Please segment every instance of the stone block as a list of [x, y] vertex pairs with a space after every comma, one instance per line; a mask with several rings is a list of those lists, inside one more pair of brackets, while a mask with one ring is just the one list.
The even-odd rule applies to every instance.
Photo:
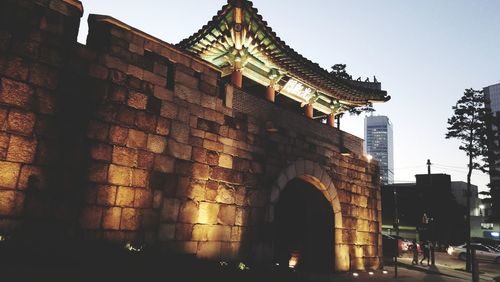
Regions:
[[208, 231], [207, 235], [208, 241], [230, 241], [231, 235], [231, 228], [230, 226], [216, 225], [210, 225], [208, 229]]
[[25, 109], [29, 109], [31, 105], [31, 102], [34, 91], [31, 87], [24, 83], [14, 81], [6, 78], [2, 78], [0, 83], [0, 102], [21, 107]]
[[176, 222], [178, 217], [180, 205], [180, 200], [171, 198], [164, 198], [161, 213], [161, 219], [162, 221], [171, 222]]
[[221, 205], [220, 208], [218, 216], [218, 223], [224, 225], [234, 225], [235, 221], [236, 213], [236, 208], [235, 206], [225, 205]]
[[221, 242], [199, 242], [198, 246], [197, 257], [201, 258], [212, 259], [218, 259], [220, 256], [221, 246]]
[[103, 208], [103, 213], [102, 228], [105, 229], [115, 230], [119, 230], [121, 217], [122, 209], [118, 207], [111, 207], [107, 208]]
[[122, 106], [118, 111], [117, 118], [118, 122], [131, 126], [134, 125], [135, 121], [136, 112], [134, 109], [124, 106]]
[[9, 146], [7, 153], [7, 160], [17, 162], [28, 163], [32, 163], [34, 160], [37, 145], [37, 141], [35, 139], [22, 137], [20, 136], [12, 135], [10, 139]]
[[191, 174], [193, 178], [203, 180], [208, 180], [209, 176], [209, 166], [205, 164], [195, 162], [195, 163], [192, 164], [192, 170]]
[[170, 134], [170, 124], [171, 124], [170, 120], [166, 119], [167, 118], [158, 117], [156, 129], [156, 132], [157, 134], [166, 136]]
[[251, 171], [255, 173], [260, 173], [262, 172], [262, 168], [261, 167], [258, 163], [254, 162], [253, 165], [250, 161], [240, 158], [235, 158], [237, 157], [233, 158], [233, 168], [238, 171], [245, 172]]
[[139, 229], [140, 223], [140, 215], [139, 210], [131, 208], [124, 208], [122, 211], [120, 226], [120, 230], [135, 230]]
[[89, 170], [89, 179], [91, 182], [102, 183], [106, 183], [108, 178], [108, 169], [109, 171], [108, 165], [100, 163], [94, 163], [90, 165]]
[[133, 108], [141, 110], [145, 110], [147, 105], [148, 98], [145, 94], [133, 91], [132, 90], [129, 94], [127, 102], [127, 105]]
[[218, 165], [221, 167], [231, 169], [233, 168], [233, 160], [232, 156], [225, 154], [220, 154], [219, 156]]
[[200, 104], [201, 102], [201, 98], [203, 94], [202, 92], [194, 88], [188, 87], [180, 84], [176, 84], [174, 95], [175, 96], [190, 103], [196, 104]]
[[206, 182], [206, 200], [209, 201], [215, 201], [218, 194], [218, 188], [219, 184], [218, 182], [209, 180], [209, 181]]
[[150, 190], [142, 189], [137, 189], [135, 190], [134, 201], [134, 207], [139, 208], [150, 208], [152, 205], [153, 198], [153, 194]]
[[208, 239], [208, 231], [211, 225], [204, 225], [196, 224], [198, 225], [194, 225], [192, 236], [192, 240], [197, 241], [207, 241]]
[[214, 151], [208, 151], [207, 149], [206, 160], [207, 158], [207, 163], [212, 166], [218, 166], [219, 164], [219, 153]]
[[148, 151], [138, 150], [138, 167], [140, 168], [149, 169], [153, 168], [155, 155], [154, 153]]
[[217, 224], [218, 219], [218, 215], [220, 207], [218, 204], [203, 202], [200, 203], [199, 216], [197, 222], [203, 224]]
[[10, 191], [0, 190], [0, 215], [12, 215], [15, 213], [16, 207], [16, 192], [14, 191]]
[[29, 81], [34, 84], [41, 87], [52, 90], [56, 89], [58, 82], [58, 76], [57, 71], [53, 68], [44, 65], [38, 64], [33, 64], [30, 69]]
[[135, 149], [124, 147], [117, 146], [113, 146], [112, 155], [112, 163], [125, 166], [132, 167], [136, 167], [138, 163], [138, 151]]
[[102, 55], [100, 58], [100, 62], [105, 66], [110, 69], [115, 69], [120, 71], [121, 72], [127, 72], [128, 68], [128, 65], [119, 58], [113, 56], [107, 55]]
[[153, 190], [153, 207], [154, 209], [158, 209], [161, 208], [163, 199], [163, 195], [162, 191], [158, 190]]
[[140, 129], [149, 132], [155, 132], [157, 127], [156, 116], [145, 112], [138, 112], [136, 116], [136, 120], [135, 125]]
[[26, 112], [12, 109], [8, 115], [7, 124], [7, 130], [18, 133], [29, 135], [33, 132], [35, 121], [35, 115], [30, 112]]
[[[176, 73], [175, 71], [175, 76], [174, 80], [176, 83], [176, 85], [178, 85], [177, 83], [182, 84], [191, 88], [196, 89], [198, 88], [199, 78], [195, 77], [192, 73], [190, 74], [186, 72], [182, 71], [185, 69], [181, 68], [177, 68]], [[189, 68], [188, 72], [192, 70], [190, 69]]]
[[159, 86], [155, 85], [154, 90], [154, 96], [160, 100], [171, 101], [173, 100], [174, 92], [162, 86]]
[[160, 225], [159, 232], [159, 240], [162, 241], [167, 241], [174, 240], [175, 238], [175, 224], [163, 223]]
[[196, 202], [192, 201], [186, 201], [181, 205], [179, 215], [179, 222], [186, 223], [197, 223], [197, 221], [199, 214], [198, 204]]
[[175, 120], [171, 122], [171, 126], [170, 135], [174, 140], [181, 143], [188, 144], [189, 140], [189, 135], [190, 129], [188, 125], [184, 123]]
[[127, 147], [136, 148], [146, 148], [148, 140], [148, 138], [147, 134], [141, 131], [130, 129], [128, 133], [127, 143]]
[[207, 150], [199, 147], [193, 147], [192, 150], [192, 160], [201, 163], [207, 163]]
[[133, 207], [134, 205], [134, 200], [135, 188], [123, 187], [119, 187], [117, 193], [116, 200], [116, 204], [117, 206], [126, 207]]
[[17, 57], [9, 57], [8, 56], [7, 61], [5, 68], [5, 74], [7, 74], [11, 77], [17, 80], [25, 81], [28, 79], [29, 67], [29, 63], [25, 59]]
[[156, 74], [163, 76], [165, 76], [167, 73], [168, 68], [166, 64], [158, 62], [155, 62], [153, 66], [153, 72]]
[[92, 158], [92, 159], [97, 160], [110, 162], [112, 158], [112, 155], [113, 147], [110, 145], [102, 143], [95, 143], [90, 146], [90, 154]]
[[215, 110], [216, 108], [216, 102], [218, 98], [216, 97], [211, 96], [207, 95], [203, 95], [201, 98], [201, 104], [203, 107]]
[[222, 152], [224, 149], [224, 145], [221, 143], [214, 141], [206, 139], [204, 140], [203, 141], [203, 148], [207, 149], [208, 150], [219, 152]]
[[116, 201], [116, 196], [118, 188], [114, 186], [101, 185], [97, 187], [97, 199], [96, 201], [98, 205], [110, 206], [114, 206]]
[[235, 204], [239, 206], [242, 206], [246, 204], [246, 188], [243, 186], [236, 186], [234, 195], [235, 197]]
[[147, 146], [148, 150], [154, 153], [161, 154], [163, 153], [167, 145], [167, 142], [165, 137], [160, 135], [148, 134], [147, 142]]
[[161, 116], [166, 118], [173, 119], [177, 118], [178, 112], [179, 111], [178, 106], [174, 103], [166, 101], [162, 101], [161, 106], [160, 114]]
[[109, 183], [113, 184], [118, 185], [130, 186], [132, 178], [132, 172], [130, 168], [128, 167], [119, 166], [115, 165], [110, 165], [109, 168], [108, 175], [108, 179]]
[[82, 228], [87, 229], [99, 229], [101, 225], [102, 212], [102, 208], [95, 206], [88, 206], [86, 207], [85, 207], [80, 218], [80, 221]]
[[149, 82], [157, 86], [164, 87], [166, 86], [167, 82], [166, 78], [164, 77], [148, 71], [144, 71], [144, 80]]
[[191, 160], [192, 146], [176, 142], [176, 141], [171, 139], [169, 140], [168, 141], [167, 152], [169, 155], [179, 159], [186, 160]]
[[215, 167], [211, 169], [210, 178], [214, 180], [217, 180], [225, 182], [240, 184], [242, 183], [243, 177], [241, 173], [228, 169], [217, 167]]
[[143, 69], [133, 65], [129, 64], [127, 68], [126, 74], [136, 77], [142, 80], [144, 75], [144, 71]]
[[21, 165], [17, 163], [8, 162], [2, 161], [0, 161], [0, 187], [7, 188], [15, 189], [17, 184], [18, 179], [20, 172]]
[[171, 173], [174, 172], [175, 160], [175, 159], [169, 156], [163, 155], [156, 155], [154, 158], [154, 170], [167, 173]]
[[149, 179], [149, 173], [147, 170], [137, 169], [132, 169], [132, 186], [137, 187], [144, 188], [148, 187]]
[[[46, 183], [46, 178], [41, 168], [37, 166], [27, 165], [23, 165], [20, 173], [19, 180], [17, 185], [18, 189], [25, 189], [27, 188], [44, 190]], [[5, 172], [1, 169], [1, 164], [0, 167], [0, 175], [8, 172], [8, 170]], [[16, 180], [16, 177], [14, 175], [13, 180]], [[4, 186], [1, 183], [0, 186]]]
[[177, 240], [181, 240], [186, 241], [191, 240], [192, 236], [193, 228], [194, 225], [192, 224], [188, 224], [178, 223], [177, 225], [176, 223], [175, 238]]
[[126, 145], [127, 143], [128, 132], [128, 128], [117, 126], [112, 126], [110, 129], [110, 141], [115, 144], [122, 145]]
[[[182, 178], [179, 182], [179, 184], [183, 186], [182, 187], [178, 187], [177, 195], [180, 197], [187, 198], [196, 201], [200, 201], [205, 200], [205, 182], [201, 181], [193, 180], [188, 179], [190, 178]], [[184, 181], [188, 182], [184, 185], [183, 183]]]
[[246, 226], [250, 225], [250, 210], [249, 208], [237, 207], [236, 210], [235, 225], [238, 226]]
[[216, 200], [216, 202], [224, 204], [234, 204], [235, 202], [235, 189], [232, 187], [226, 184], [221, 183], [218, 188]]

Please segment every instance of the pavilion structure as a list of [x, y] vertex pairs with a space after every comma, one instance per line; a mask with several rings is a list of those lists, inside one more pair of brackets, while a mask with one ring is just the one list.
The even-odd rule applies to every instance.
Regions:
[[275, 102], [276, 94], [282, 94], [300, 104], [304, 108], [306, 117], [313, 118], [314, 109], [327, 116], [327, 123], [333, 127], [336, 115], [354, 108], [368, 105], [374, 102], [384, 102], [390, 99], [386, 91], [380, 90], [380, 84], [376, 82], [362, 82], [338, 77], [301, 55], [288, 45], [276, 34], [253, 6], [252, 1], [240, 0], [230, 0], [209, 22], [193, 35], [177, 44], [181, 48], [220, 68], [223, 76], [231, 76], [232, 83], [237, 87], [242, 88], [244, 77], [266, 87], [266, 99], [271, 102]]

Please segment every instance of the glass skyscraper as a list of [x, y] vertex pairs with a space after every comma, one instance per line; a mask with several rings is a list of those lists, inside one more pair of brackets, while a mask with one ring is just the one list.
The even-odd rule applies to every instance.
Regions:
[[364, 121], [365, 129], [365, 137], [364, 144], [365, 152], [370, 155], [379, 162], [381, 173], [381, 180], [382, 184], [392, 184], [394, 181], [394, 169], [393, 146], [393, 130], [392, 125], [388, 117], [384, 116], [367, 116]]

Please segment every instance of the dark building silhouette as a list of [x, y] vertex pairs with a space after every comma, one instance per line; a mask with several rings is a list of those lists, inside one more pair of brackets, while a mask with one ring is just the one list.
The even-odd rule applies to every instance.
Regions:
[[435, 240], [443, 244], [457, 243], [465, 241], [465, 209], [458, 204], [452, 192], [450, 175], [444, 174], [422, 174], [416, 176], [416, 183], [384, 185], [382, 188], [382, 200], [383, 222], [385, 226], [394, 224], [394, 214], [395, 208], [394, 203], [394, 190], [397, 194], [398, 210], [398, 214], [400, 226], [414, 227], [421, 240]]

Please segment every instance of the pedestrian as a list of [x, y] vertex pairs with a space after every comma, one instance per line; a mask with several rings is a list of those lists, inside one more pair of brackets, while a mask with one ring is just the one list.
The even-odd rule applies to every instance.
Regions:
[[419, 255], [418, 250], [418, 246], [416, 241], [415, 238], [412, 242], [412, 248], [413, 256], [412, 265], [418, 265], [418, 259]]
[[424, 242], [422, 242], [421, 246], [423, 253], [423, 257], [420, 262], [421, 265], [423, 265], [423, 262], [426, 258], [427, 260], [427, 264], [429, 267], [429, 249], [428, 242], [426, 241]]

